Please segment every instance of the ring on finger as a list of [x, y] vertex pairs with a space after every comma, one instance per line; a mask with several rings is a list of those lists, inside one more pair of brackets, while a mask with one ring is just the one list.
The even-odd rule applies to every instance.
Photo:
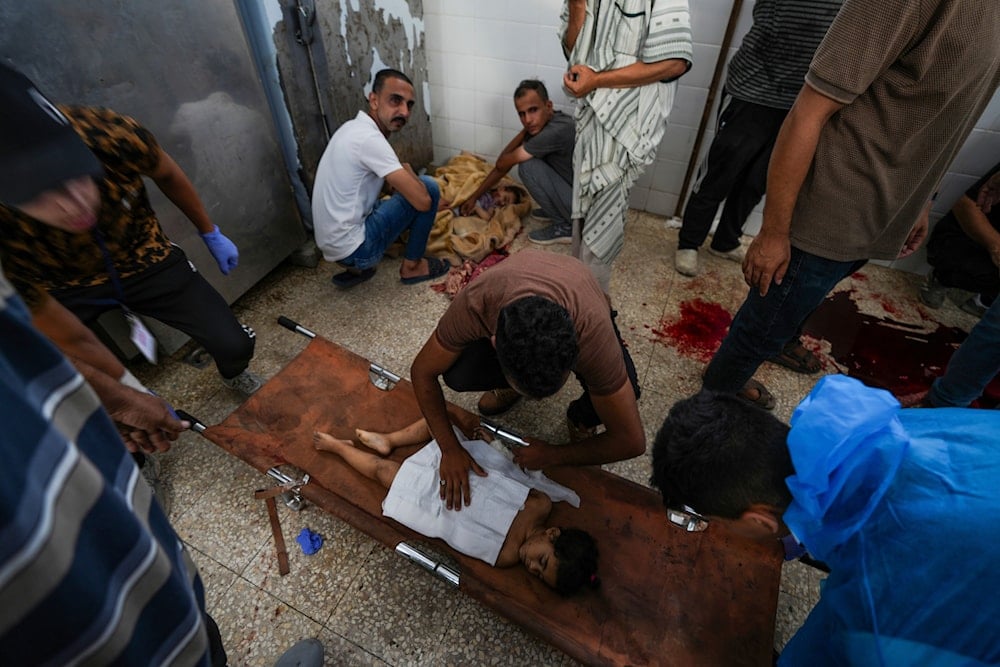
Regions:
[[440, 484], [441, 486], [445, 486], [447, 482], [446, 481], [445, 479], [441, 479], [440, 482]]

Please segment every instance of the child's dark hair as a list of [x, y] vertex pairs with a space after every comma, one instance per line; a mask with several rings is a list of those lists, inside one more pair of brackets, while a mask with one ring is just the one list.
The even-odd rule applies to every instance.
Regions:
[[601, 584], [597, 572], [598, 551], [596, 543], [590, 534], [583, 530], [571, 528], [560, 528], [560, 534], [554, 542], [554, 552], [559, 562], [556, 584], [556, 591], [564, 596], [572, 595], [582, 586], [596, 588]]
[[516, 186], [508, 185], [502, 185], [497, 188], [499, 189], [503, 189], [508, 191], [512, 193], [514, 200], [514, 204], [520, 204], [523, 200], [525, 193], [522, 189]]

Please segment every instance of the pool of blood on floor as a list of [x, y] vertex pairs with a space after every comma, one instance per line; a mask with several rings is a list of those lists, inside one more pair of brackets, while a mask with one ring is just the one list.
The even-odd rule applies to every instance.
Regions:
[[[806, 322], [803, 331], [807, 335], [828, 341], [830, 345], [830, 354], [848, 375], [859, 379], [869, 385], [887, 389], [906, 405], [913, 403], [926, 393], [934, 379], [943, 374], [952, 355], [967, 335], [962, 329], [938, 324], [932, 329], [887, 318], [880, 318], [861, 313], [849, 292], [839, 292], [827, 298]], [[996, 404], [995, 379], [980, 402], [983, 406]], [[891, 314], [899, 311], [894, 308], [883, 308]]]
[[718, 304], [699, 299], [695, 299], [680, 303], [680, 317], [676, 319], [672, 318], [663, 318], [657, 326], [650, 328], [655, 340], [676, 349], [682, 354], [706, 363], [711, 359], [727, 332], [732, 320], [731, 314]]
[[[806, 322], [803, 333], [817, 339], [824, 339], [830, 343], [830, 354], [847, 374], [857, 378], [869, 385], [888, 389], [906, 405], [915, 403], [926, 393], [934, 379], [944, 373], [948, 360], [967, 335], [963, 330], [939, 324], [933, 329], [894, 320], [862, 314], [848, 292], [839, 292], [827, 298]], [[699, 299], [680, 303], [680, 318], [665, 318], [656, 326], [650, 328], [655, 340], [678, 350], [681, 354], [707, 363], [718, 348], [731, 323], [731, 315], [718, 304]], [[978, 404], [984, 406], [996, 406], [1000, 397], [1000, 376], [991, 383]], [[883, 304], [885, 312], [895, 314], [899, 309]]]

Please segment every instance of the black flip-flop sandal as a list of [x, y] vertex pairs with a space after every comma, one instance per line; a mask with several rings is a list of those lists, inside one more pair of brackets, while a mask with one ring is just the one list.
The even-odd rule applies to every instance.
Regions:
[[427, 257], [428, 269], [428, 274], [405, 278], [401, 277], [400, 280], [403, 284], [410, 285], [438, 278], [448, 273], [451, 268], [450, 264], [447, 260], [431, 257]]
[[[752, 404], [767, 410], [773, 410], [776, 404], [776, 399], [761, 383], [753, 379], [749, 379], [743, 388], [737, 395], [744, 400]], [[757, 393], [757, 399], [752, 399], [744, 394], [748, 390], [755, 390]]]
[[[769, 361], [799, 373], [810, 375], [817, 373], [822, 369], [822, 362], [813, 352], [802, 346], [800, 342], [793, 340], [785, 345], [783, 349], [780, 353], [769, 359]], [[795, 354], [800, 349], [801, 353]]]
[[343, 289], [348, 289], [356, 286], [370, 279], [375, 275], [376, 271], [375, 267], [371, 267], [358, 272], [345, 271], [332, 277], [331, 282], [336, 286]]

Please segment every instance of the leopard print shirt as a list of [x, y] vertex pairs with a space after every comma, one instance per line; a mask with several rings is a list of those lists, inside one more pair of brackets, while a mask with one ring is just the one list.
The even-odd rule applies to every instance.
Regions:
[[[142, 176], [153, 174], [159, 162], [160, 147], [152, 133], [131, 118], [104, 108], [60, 106], [61, 110], [104, 167], [105, 177], [99, 184], [101, 199], [95, 229], [99, 230], [119, 277], [126, 278], [152, 266], [168, 257], [171, 247], [151, 207]], [[103, 284], [110, 280], [105, 257], [95, 238], [94, 230], [76, 234], [47, 226], [13, 208], [0, 205], [0, 261], [4, 271], [30, 307], [35, 307], [41, 302], [41, 291], [72, 287], [85, 287]]]

